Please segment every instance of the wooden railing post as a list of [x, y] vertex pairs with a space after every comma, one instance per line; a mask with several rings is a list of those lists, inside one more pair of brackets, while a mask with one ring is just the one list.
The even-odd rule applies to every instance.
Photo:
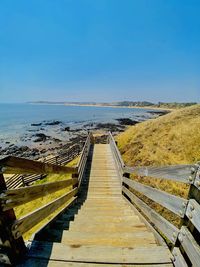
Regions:
[[[174, 248], [172, 252], [174, 257], [174, 262], [175, 266], [180, 266], [178, 265], [181, 261], [189, 265], [195, 266], [199, 266], [200, 260], [200, 244], [199, 240], [200, 236], [200, 219], [199, 221], [200, 215], [200, 163], [194, 165], [196, 166], [191, 168], [191, 174], [189, 177], [189, 181], [191, 182], [188, 195], [188, 200], [189, 200], [184, 217], [181, 222], [181, 226], [177, 241]], [[183, 252], [188, 256], [184, 259], [182, 254], [179, 252]], [[187, 262], [189, 258], [189, 262]]]
[[[24, 254], [26, 250], [25, 244], [23, 238], [21, 237], [17, 239], [14, 239], [11, 229], [12, 225], [16, 219], [16, 217], [13, 209], [10, 209], [6, 211], [3, 211], [2, 207], [0, 205], [0, 238], [2, 243], [0, 246], [0, 263], [7, 264], [15, 264]], [[3, 174], [0, 173], [0, 195], [3, 194], [6, 189], [6, 185]]]
[[22, 184], [24, 186], [26, 186], [24, 178], [24, 175], [21, 176]]
[[[130, 179], [130, 173], [123, 172], [122, 182], [121, 187], [123, 188], [124, 187], [128, 189], [128, 191], [130, 187], [128, 187], [130, 186], [124, 183], [123, 182], [123, 177]], [[126, 197], [131, 203], [131, 199], [127, 196]], [[122, 189], [122, 195], [125, 196], [125, 194]]]

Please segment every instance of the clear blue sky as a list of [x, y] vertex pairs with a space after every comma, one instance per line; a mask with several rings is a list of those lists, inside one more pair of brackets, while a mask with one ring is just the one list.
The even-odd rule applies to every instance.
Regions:
[[0, 0], [0, 102], [19, 102], [36, 100], [75, 101], [106, 101], [129, 100], [170, 101], [195, 101], [200, 102], [200, 0], [80, 0]]

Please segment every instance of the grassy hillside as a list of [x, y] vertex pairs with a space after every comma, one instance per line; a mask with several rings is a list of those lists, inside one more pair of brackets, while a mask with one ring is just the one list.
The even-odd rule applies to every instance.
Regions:
[[[157, 166], [175, 164], [182, 164], [195, 163], [200, 160], [200, 147], [199, 143], [200, 137], [200, 105], [194, 105], [196, 106], [189, 107], [174, 111], [164, 116], [141, 123], [131, 127], [117, 137], [118, 145], [126, 164], [130, 166], [145, 166], [152, 165]], [[158, 179], [146, 177], [131, 176], [140, 182], [179, 196], [187, 197], [188, 193], [188, 187], [189, 186], [167, 180]], [[142, 196], [142, 198], [146, 203], [154, 208], [165, 217], [177, 225], [179, 222], [178, 218], [173, 214], [159, 205]]]
[[131, 127], [123, 133], [119, 135], [117, 139], [119, 147], [125, 161], [129, 165], [156, 165], [173, 164], [192, 163], [200, 160], [200, 150], [199, 146], [200, 134], [200, 105], [196, 105], [194, 106], [174, 111], [164, 116], [141, 123]]

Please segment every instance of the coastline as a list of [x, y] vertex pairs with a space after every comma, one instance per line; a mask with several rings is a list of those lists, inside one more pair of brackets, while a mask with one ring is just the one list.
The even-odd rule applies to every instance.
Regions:
[[[150, 108], [117, 106], [90, 105], [68, 104], [71, 106], [85, 107], [85, 106], [102, 108], [103, 107], [138, 109], [144, 110], [144, 112], [134, 113], [130, 112], [124, 113], [123, 111], [111, 113], [116, 115], [110, 117], [106, 117], [107, 111], [100, 114], [105, 114], [105, 116], [97, 120], [95, 115], [88, 121], [69, 123], [64, 121], [64, 117], [61, 116], [59, 121], [54, 119], [49, 120], [33, 121], [28, 123], [27, 126], [23, 132], [17, 135], [14, 132], [11, 139], [6, 140], [6, 135], [1, 137], [0, 142], [0, 154], [4, 157], [9, 155], [26, 158], [35, 159], [43, 158], [57, 154], [67, 147], [84, 141], [89, 131], [101, 131], [105, 132], [110, 131], [115, 135], [116, 135], [126, 130], [128, 126], [131, 126], [141, 122], [161, 116], [171, 111], [168, 110]], [[39, 103], [35, 105], [55, 105], [53, 104]], [[99, 112], [98, 110], [97, 117]]]
[[[153, 110], [166, 111], [171, 111], [169, 112], [176, 110], [174, 107], [174, 109], [157, 107], [151, 106], [126, 106], [110, 105], [93, 104], [62, 104], [60, 105], [69, 106], [75, 106], [82, 107], [80, 106], [87, 107], [99, 107], [104, 108], [102, 107], [115, 108], [122, 108], [139, 109]], [[54, 105], [54, 104], [48, 104], [50, 105]], [[55, 104], [55, 106], [56, 105], [58, 104]]]
[[129, 106], [111, 105], [93, 104], [82, 104], [64, 103], [27, 103], [30, 105], [48, 105], [53, 106], [51, 105], [60, 106], [67, 106], [87, 107], [91, 107], [110, 108], [114, 108], [135, 109], [155, 110], [164, 111], [170, 111], [178, 110], [175, 108], [167, 108], [163, 107], [147, 106]]

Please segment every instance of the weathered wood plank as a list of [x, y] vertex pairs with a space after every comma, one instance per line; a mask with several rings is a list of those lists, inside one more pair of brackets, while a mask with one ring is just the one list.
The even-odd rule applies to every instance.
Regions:
[[197, 267], [199, 267], [200, 261], [200, 247], [198, 243], [195, 240], [192, 235], [189, 231], [185, 226], [182, 226], [181, 229], [180, 233], [178, 236], [178, 238], [184, 250], [192, 263], [192, 266]]
[[188, 207], [187, 205], [186, 215], [193, 224], [198, 230], [200, 233], [200, 204], [198, 204], [198, 202], [194, 199], [190, 199], [189, 202]]
[[176, 214], [183, 218], [184, 216], [188, 200], [182, 198], [177, 196], [172, 195], [163, 191], [156, 189], [146, 185], [144, 185], [133, 180], [123, 177], [123, 182], [129, 186], [133, 189], [143, 194], [149, 198], [170, 210]]
[[63, 196], [59, 198], [36, 210], [15, 221], [13, 225], [12, 226], [12, 232], [14, 236], [16, 239], [18, 238], [30, 229], [41, 221], [52, 213], [58, 208], [73, 197], [78, 191], [77, 187]]
[[[129, 232], [148, 231], [145, 225], [138, 220], [138, 222], [133, 220], [132, 224], [128, 224], [120, 222], [109, 223], [105, 228], [105, 225], [101, 223], [103, 222], [94, 222], [91, 224], [86, 224], [84, 227], [84, 232], [96, 232], [96, 231], [100, 232], [104, 235], [106, 234], [104, 233], [116, 232], [120, 233], [121, 232]], [[81, 220], [74, 222], [70, 222], [70, 231], [80, 231], [81, 228], [83, 224]]]
[[[117, 264], [97, 263], [88, 263], [83, 262], [67, 261], [51, 260], [35, 258], [31, 258], [19, 265], [16, 266], [19, 267], [48, 267], [46, 266], [51, 267], [117, 267], [136, 267], [132, 264], [125, 264], [127, 265], [121, 264]], [[168, 264], [164, 264], [160, 263], [162, 264], [147, 264], [149, 265], [144, 264], [140, 264], [139, 267], [170, 267], [174, 266], [170, 263]]]
[[138, 248], [122, 248], [105, 246], [71, 246], [59, 244], [58, 243], [50, 244], [39, 242], [34, 242], [31, 247], [30, 251], [29, 256], [36, 258], [40, 258], [53, 260], [68, 261], [72, 261], [90, 263], [103, 263], [124, 264], [128, 263], [133, 264], [171, 264], [171, 254], [168, 249], [159, 246], [151, 248], [142, 247]]
[[54, 173], [77, 173], [77, 168], [60, 166], [47, 163], [44, 163], [37, 161], [21, 158], [10, 156], [9, 156], [1, 160], [0, 161], [0, 170], [1, 172], [9, 174], [9, 173], [14, 174], [12, 173], [19, 174], [32, 174], [37, 173], [41, 174]]
[[88, 224], [88, 219], [91, 219], [94, 224], [98, 223], [107, 224], [111, 223], [111, 224], [116, 222], [116, 220], [119, 224], [120, 222], [122, 223], [131, 225], [135, 223], [140, 223], [140, 221], [138, 217], [137, 218], [131, 215], [118, 215], [114, 216], [104, 215], [98, 215], [98, 214], [94, 216], [94, 215], [89, 214], [88, 216], [85, 216], [85, 214], [77, 214], [79, 215], [75, 215], [75, 219], [76, 223], [82, 223], [82, 225], [87, 224]]
[[4, 192], [0, 197], [0, 201], [1, 205], [3, 208], [3, 210], [7, 210], [12, 208], [26, 203], [46, 195], [50, 194], [67, 187], [71, 185], [75, 185], [79, 182], [77, 178], [72, 178], [74, 179], [71, 179], [49, 183], [38, 185], [31, 186], [17, 189], [12, 189], [5, 191]]
[[[38, 174], [26, 175], [22, 175], [16, 174], [18, 175], [15, 175], [6, 180], [6, 182], [7, 188], [11, 189], [12, 188], [16, 188], [21, 187], [39, 179], [40, 179], [44, 178], [46, 174]], [[75, 144], [70, 147], [67, 147], [67, 150], [63, 151], [65, 152], [60, 153], [56, 156], [52, 158], [45, 161], [47, 163], [64, 165], [66, 164], [77, 156], [80, 152], [80, 145]], [[66, 149], [64, 145], [62, 148], [62, 149]], [[40, 161], [42, 160], [37, 160]]]
[[182, 254], [181, 253], [179, 248], [177, 247], [175, 247], [172, 252], [172, 254], [174, 258], [173, 257], [173, 262], [175, 267], [188, 267], [188, 266]]
[[153, 223], [156, 228], [160, 231], [174, 244], [175, 244], [179, 232], [178, 228], [177, 228], [169, 222], [167, 220], [152, 209], [145, 203], [136, 196], [126, 188], [124, 186], [122, 189], [123, 191], [131, 200], [149, 219], [149, 221]]
[[139, 167], [131, 167], [125, 166], [124, 168], [124, 172], [127, 173], [134, 173], [138, 175], [144, 176], [148, 176], [158, 178], [167, 179], [176, 181], [188, 184], [192, 184], [193, 182], [193, 178], [191, 175], [191, 170], [196, 166], [192, 165], [167, 165], [169, 166], [155, 167], [149, 167], [151, 166], [143, 167], [137, 166]]

